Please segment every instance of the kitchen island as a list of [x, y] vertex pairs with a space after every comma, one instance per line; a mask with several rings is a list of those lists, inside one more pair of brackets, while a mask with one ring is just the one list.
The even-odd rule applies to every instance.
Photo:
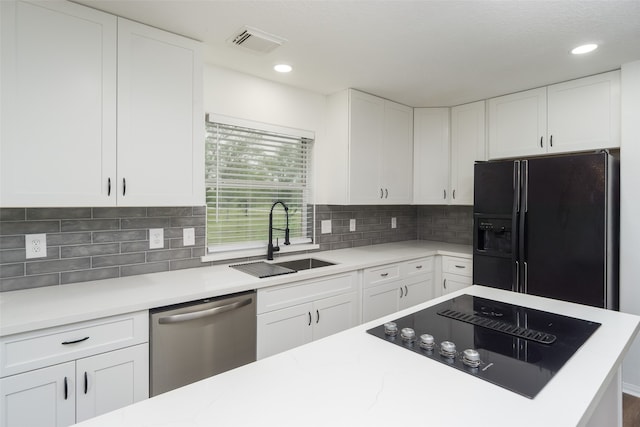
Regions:
[[[355, 426], [433, 425], [440, 426], [620, 426], [622, 421], [620, 364], [639, 329], [640, 317], [585, 306], [478, 286], [473, 286], [326, 338], [195, 383], [78, 424], [83, 427], [118, 426]], [[369, 328], [463, 294], [467, 294], [597, 322], [602, 324], [534, 399], [527, 398], [411, 352], [366, 333]]]

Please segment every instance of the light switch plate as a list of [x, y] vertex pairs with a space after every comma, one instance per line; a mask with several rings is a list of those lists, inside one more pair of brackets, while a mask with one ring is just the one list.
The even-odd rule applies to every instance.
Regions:
[[354, 232], [352, 231], [356, 231], [356, 219], [350, 219], [349, 227], [349, 231]]
[[392, 217], [391, 220], [391, 228], [393, 229], [397, 228], [397, 222], [396, 217]]
[[149, 249], [158, 249], [164, 247], [164, 232], [163, 228], [158, 228], [154, 229], [149, 229]]
[[321, 223], [321, 234], [328, 234], [332, 232], [332, 229], [331, 220], [322, 220]]
[[25, 247], [26, 259], [41, 258], [47, 256], [46, 234], [26, 234], [25, 237]]
[[191, 246], [195, 245], [195, 229], [193, 228], [186, 228], [184, 229], [183, 230], [183, 246]]

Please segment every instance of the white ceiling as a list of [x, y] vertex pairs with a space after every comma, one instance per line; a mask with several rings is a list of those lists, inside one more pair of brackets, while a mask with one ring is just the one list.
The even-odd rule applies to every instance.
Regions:
[[[245, 73], [325, 94], [351, 87], [412, 106], [451, 106], [614, 69], [627, 62], [640, 59], [640, 1], [513, 0], [509, 1], [371, 0], [332, 1], [310, 0], [260, 0], [254, 1], [184, 0], [76, 0], [81, 3], [124, 17], [203, 41], [206, 46], [204, 61]], [[256, 54], [231, 44], [226, 40], [246, 25], [286, 38], [287, 42], [269, 54]], [[579, 57], [568, 54], [569, 49], [586, 42], [600, 43], [598, 51]], [[287, 62], [295, 68], [289, 75], [277, 75], [271, 68], [278, 62]]]

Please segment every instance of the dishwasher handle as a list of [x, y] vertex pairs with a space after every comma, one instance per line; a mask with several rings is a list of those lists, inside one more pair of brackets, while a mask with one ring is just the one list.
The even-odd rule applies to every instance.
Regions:
[[246, 299], [229, 304], [204, 310], [189, 313], [177, 314], [159, 318], [158, 320], [159, 324], [171, 324], [184, 322], [203, 318], [219, 314], [243, 307], [252, 303], [252, 298], [246, 298]]

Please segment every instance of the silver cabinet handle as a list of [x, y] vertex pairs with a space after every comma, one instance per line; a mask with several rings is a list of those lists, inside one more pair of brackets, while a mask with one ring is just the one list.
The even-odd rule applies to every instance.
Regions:
[[204, 310], [189, 313], [179, 314], [159, 318], [159, 324], [171, 324], [194, 320], [216, 315], [242, 307], [252, 303], [252, 298], [248, 298], [246, 299], [229, 304]]

